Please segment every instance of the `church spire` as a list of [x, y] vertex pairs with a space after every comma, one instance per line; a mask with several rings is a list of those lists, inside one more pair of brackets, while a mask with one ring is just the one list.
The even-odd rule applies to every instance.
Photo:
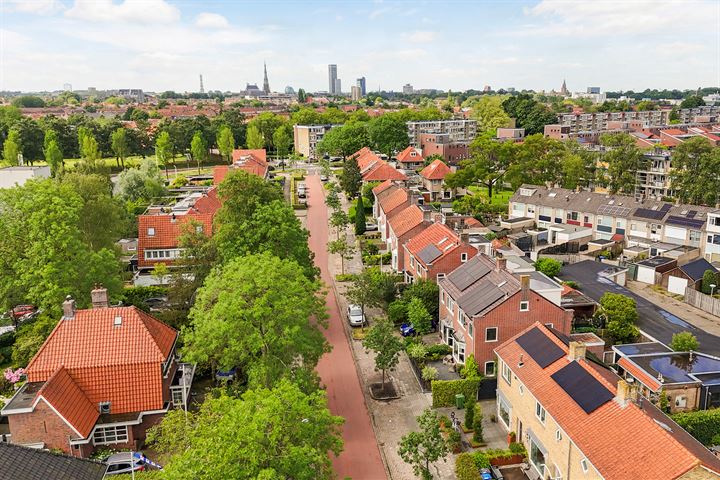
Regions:
[[266, 64], [264, 61], [264, 73], [263, 90], [266, 94], [270, 94], [270, 89], [267, 72]]
[[561, 94], [566, 95], [569, 93], [567, 89], [566, 82], [564, 78], [563, 81], [560, 91]]

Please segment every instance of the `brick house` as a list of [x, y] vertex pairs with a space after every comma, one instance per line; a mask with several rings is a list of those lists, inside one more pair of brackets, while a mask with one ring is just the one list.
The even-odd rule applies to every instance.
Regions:
[[[480, 254], [470, 259], [439, 282], [440, 292], [439, 317], [441, 321], [441, 335], [444, 342], [453, 347], [453, 356], [456, 362], [463, 364], [468, 354], [472, 353], [486, 376], [494, 376], [496, 371], [494, 348], [537, 321], [549, 325], [564, 334], [570, 334], [573, 312], [561, 307], [559, 297], [556, 303], [533, 288], [529, 274], [514, 275], [507, 270], [505, 258], [494, 261], [486, 255]], [[547, 283], [535, 281], [534, 284], [543, 286]]]
[[459, 194], [464, 194], [464, 190], [458, 189], [452, 189], [447, 187], [444, 182], [445, 177], [452, 172], [451, 168], [441, 160], [437, 159], [419, 172], [422, 179], [423, 190], [423, 194], [427, 196], [428, 201], [435, 202], [433, 201], [450, 200]]
[[387, 242], [389, 233], [389, 220], [410, 205], [411, 198], [407, 190], [389, 182], [384, 182], [373, 189], [375, 200], [373, 207], [373, 216], [377, 219], [378, 229], [381, 234], [381, 238], [383, 242]]
[[469, 152], [468, 143], [463, 141], [452, 141], [449, 134], [445, 134], [426, 133], [419, 136], [420, 144], [423, 157], [427, 158], [432, 155], [440, 155], [446, 163], [450, 165], [458, 165], [459, 162], [470, 157]]
[[181, 255], [179, 244], [180, 237], [190, 228], [194, 228], [198, 231], [211, 236], [213, 229], [213, 219], [221, 204], [218, 198], [216, 188], [212, 188], [205, 193], [193, 192], [182, 197], [173, 205], [151, 205], [142, 215], [138, 216], [138, 270], [150, 270], [158, 263], [172, 265]]
[[171, 406], [182, 406], [189, 393], [194, 373], [194, 365], [178, 363], [176, 353], [177, 331], [135, 307], [109, 307], [107, 290], [99, 288], [92, 291], [93, 309], [76, 310], [74, 300], [68, 298], [63, 305], [64, 315], [26, 369], [28, 381], [15, 394], [0, 413], [8, 417], [11, 443], [41, 448], [58, 449], [75, 457], [88, 457], [97, 446], [110, 446], [115, 449], [128, 448], [139, 449], [143, 444], [147, 429], [158, 422]]
[[227, 165], [215, 166], [213, 170], [213, 185], [217, 185], [223, 181], [226, 176], [232, 169], [243, 170], [248, 173], [256, 175], [264, 179], [269, 178], [269, 165], [266, 159], [266, 149], [235, 149], [232, 153], [232, 165]]
[[424, 158], [420, 149], [409, 145], [406, 149], [399, 153], [395, 157], [400, 168], [407, 170], [416, 170], [422, 168], [424, 164]]
[[417, 235], [431, 224], [427, 214], [418, 206], [413, 204], [408, 206], [391, 217], [387, 223], [387, 249], [392, 253], [391, 266], [397, 272], [403, 272], [405, 268], [403, 245], [410, 239]]
[[363, 182], [372, 182], [376, 181], [383, 182], [389, 180], [397, 182], [403, 182], [407, 181], [407, 176], [403, 173], [390, 165], [367, 147], [364, 147], [348, 158], [355, 158], [359, 167]]
[[451, 229], [442, 223], [434, 223], [422, 231], [404, 244], [404, 252], [405, 280], [408, 284], [419, 279], [431, 280], [437, 283], [478, 253], [477, 249], [467, 243], [461, 241], [460, 237]]
[[634, 388], [608, 368], [586, 357], [586, 345], [571, 340], [537, 321], [516, 333], [495, 349], [498, 358], [497, 411], [498, 424], [508, 432], [514, 432], [518, 441], [526, 447], [529, 467], [528, 478], [578, 479], [677, 479], [687, 480], [720, 478], [720, 460], [682, 428], [648, 401], [638, 396]]

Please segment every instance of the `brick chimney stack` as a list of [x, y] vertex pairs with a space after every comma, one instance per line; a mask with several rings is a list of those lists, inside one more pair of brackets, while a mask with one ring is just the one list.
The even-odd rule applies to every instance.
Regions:
[[629, 384], [626, 380], [620, 379], [618, 382], [616, 395], [614, 401], [624, 408], [631, 402], [635, 400], [635, 390], [633, 386]]
[[63, 320], [70, 320], [74, 318], [76, 310], [76, 305], [75, 301], [72, 296], [68, 295], [63, 303]]
[[570, 361], [584, 359], [586, 352], [586, 346], [584, 343], [573, 341], [572, 340], [569, 344], [568, 358]]
[[505, 258], [497, 257], [496, 260], [496, 271], [500, 271], [508, 269], [507, 268], [507, 259]]
[[528, 275], [520, 275], [520, 283], [521, 289], [524, 293], [525, 292], [529, 291], [530, 287], [530, 276]]
[[91, 292], [91, 298], [93, 309], [104, 308], [108, 308], [109, 306], [108, 294], [107, 289], [98, 284]]

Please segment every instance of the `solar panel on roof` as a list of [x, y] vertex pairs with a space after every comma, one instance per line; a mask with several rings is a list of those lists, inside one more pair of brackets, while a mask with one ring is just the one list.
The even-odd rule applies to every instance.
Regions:
[[481, 262], [478, 257], [474, 257], [463, 266], [453, 271], [447, 278], [461, 291], [463, 291], [471, 285], [491, 271], [492, 270]]
[[617, 216], [627, 216], [631, 209], [629, 208], [617, 205], [603, 205], [598, 208], [598, 214]]
[[633, 215], [638, 217], [656, 220], [660, 220], [664, 217], [666, 212], [653, 210], [645, 208], [639, 208], [635, 210]]
[[564, 351], [551, 340], [541, 331], [536, 326], [515, 340], [530, 356], [541, 368], [545, 368], [557, 360], [564, 356]]
[[429, 264], [437, 258], [441, 256], [442, 252], [433, 244], [428, 245], [419, 252], [418, 251], [418, 256], [425, 264]]
[[487, 282], [478, 288], [474, 288], [463, 295], [458, 300], [458, 304], [465, 314], [472, 316], [476, 315], [484, 310], [498, 300], [504, 297], [504, 292], [490, 282]]
[[687, 218], [693, 218], [697, 215], [698, 211], [694, 210], [690, 210], [686, 215]]
[[674, 216], [670, 215], [666, 221], [669, 224], [690, 227], [699, 229], [703, 227], [705, 223], [703, 220], [678, 216]]
[[670, 210], [672, 206], [671, 204], [665, 203], [660, 209], [661, 212], [666, 212]]
[[612, 399], [615, 396], [577, 362], [573, 361], [566, 366], [551, 375], [551, 377], [585, 412], [589, 414]]

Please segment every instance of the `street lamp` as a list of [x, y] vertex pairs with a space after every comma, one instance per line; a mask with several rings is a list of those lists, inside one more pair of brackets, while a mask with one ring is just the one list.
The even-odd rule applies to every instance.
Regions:
[[715, 284], [710, 284], [710, 288], [711, 290], [710, 294], [711, 298], [713, 296], [714, 290], [715, 289], [717, 285]]

